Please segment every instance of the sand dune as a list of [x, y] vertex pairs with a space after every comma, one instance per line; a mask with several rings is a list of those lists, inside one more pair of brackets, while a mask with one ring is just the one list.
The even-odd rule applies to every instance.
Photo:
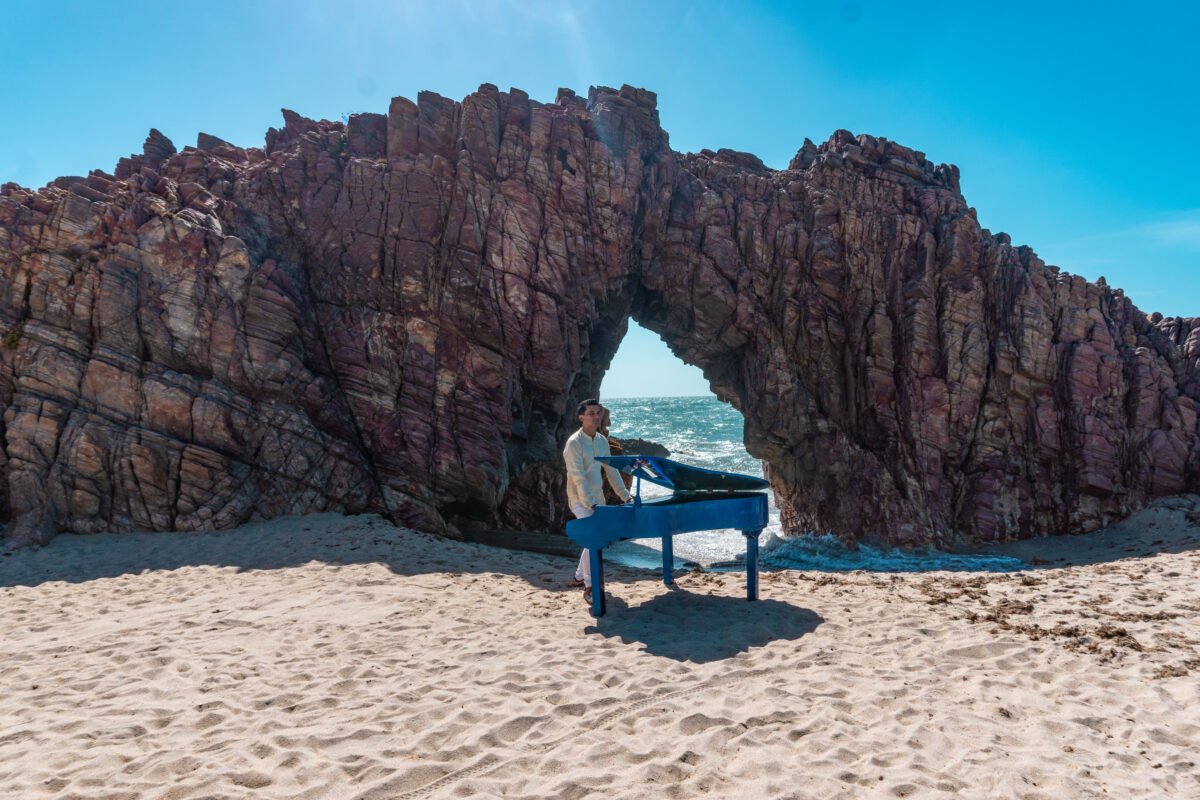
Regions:
[[1200, 797], [1200, 532], [1195, 498], [1160, 504], [1105, 536], [1020, 546], [1036, 567], [1008, 575], [765, 573], [760, 603], [745, 603], [743, 575], [692, 572], [668, 590], [650, 574], [611, 567], [609, 616], [593, 621], [579, 593], [565, 587], [571, 564], [565, 559], [438, 540], [369, 516], [288, 518], [222, 533], [62, 536], [45, 549], [0, 557], [0, 796], [11, 798], [785, 797], [790, 798], [956, 797], [979, 798]]

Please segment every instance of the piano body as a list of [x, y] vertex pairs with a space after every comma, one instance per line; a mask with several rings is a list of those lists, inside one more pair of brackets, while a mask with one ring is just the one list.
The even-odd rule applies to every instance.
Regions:
[[[642, 538], [660, 538], [662, 543], [664, 584], [672, 584], [673, 555], [672, 536], [682, 533], [729, 528], [740, 530], [746, 538], [747, 600], [758, 599], [758, 537], [768, 520], [767, 496], [762, 492], [769, 485], [765, 479], [698, 468], [655, 456], [608, 456], [595, 459], [637, 478], [633, 501], [624, 505], [598, 506], [590, 517], [568, 521], [566, 528], [567, 536], [589, 551], [592, 582], [592, 614], [598, 618], [606, 612], [603, 571], [603, 549], [616, 542]], [[673, 495], [642, 501], [641, 496], [641, 479], [672, 489]]]

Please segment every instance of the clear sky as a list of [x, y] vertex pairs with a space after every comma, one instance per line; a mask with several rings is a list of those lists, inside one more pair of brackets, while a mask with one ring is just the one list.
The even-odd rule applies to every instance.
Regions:
[[[1200, 316], [1200, 159], [1196, 151], [1200, 114], [1200, 3], [1016, 2], [1007, 3], [827, 1], [817, 2], [482, 2], [375, 0], [348, 2], [88, 2], [0, 1], [0, 115], [0, 179], [37, 187], [60, 175], [112, 168], [120, 156], [139, 151], [149, 127], [158, 127], [182, 148], [202, 130], [244, 146], [261, 145], [267, 128], [281, 125], [280, 107], [331, 120], [358, 111], [386, 112], [390, 97], [428, 89], [458, 100], [485, 82], [526, 90], [534, 100], [553, 101], [556, 88], [630, 84], [657, 91], [662, 122], [676, 151], [726, 147], [757, 153], [770, 167], [784, 167], [806, 137], [819, 143], [839, 128], [888, 138], [960, 167], [963, 192], [984, 226], [1030, 246], [1046, 261], [1093, 280], [1103, 275], [1147, 311]], [[654, 335], [632, 325], [604, 385], [605, 397], [706, 394], [699, 371], [676, 360]]]

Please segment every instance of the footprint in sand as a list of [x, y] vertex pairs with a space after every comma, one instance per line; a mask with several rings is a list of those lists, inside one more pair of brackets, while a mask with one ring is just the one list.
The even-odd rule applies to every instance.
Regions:
[[1011, 650], [1027, 646], [1021, 643], [1013, 642], [995, 642], [985, 644], [953, 649], [945, 651], [945, 656], [953, 658], [976, 659], [984, 659], [993, 658], [1004, 655]]
[[685, 735], [695, 735], [716, 726], [729, 726], [733, 724], [731, 720], [724, 718], [715, 718], [709, 717], [701, 713], [695, 713], [684, 718], [679, 721], [678, 725], [679, 731]]
[[252, 789], [260, 789], [273, 784], [272, 778], [262, 773], [254, 772], [243, 772], [227, 776], [231, 782], [240, 787]]
[[195, 729], [202, 730], [213, 727], [223, 722], [225, 718], [223, 715], [212, 712], [204, 714], [194, 725]]
[[509, 720], [496, 729], [496, 734], [502, 741], [511, 742], [522, 737], [532, 728], [537, 724], [542, 721], [542, 717], [524, 716]]

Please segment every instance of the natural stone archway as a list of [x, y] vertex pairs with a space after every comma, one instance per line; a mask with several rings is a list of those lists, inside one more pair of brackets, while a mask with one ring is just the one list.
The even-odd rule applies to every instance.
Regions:
[[765, 460], [787, 527], [910, 542], [1090, 530], [1158, 495], [1200, 490], [1200, 320], [1145, 318], [1117, 291], [1048, 269], [1033, 254], [981, 229], [958, 190], [957, 171], [885, 140], [839, 133], [819, 148], [806, 142], [787, 170], [772, 171], [748, 154], [671, 152], [649, 91], [593, 89], [586, 101], [564, 90], [552, 105], [486, 86], [458, 103], [430, 94], [393, 100], [388, 114], [354, 114], [346, 125], [285, 114], [285, 127], [268, 133], [265, 149], [243, 149], [207, 135], [182, 152], [154, 131], [140, 156], [122, 160], [115, 173], [61, 179], [37, 193], [7, 183], [0, 194], [0, 397], [5, 414], [0, 510], [15, 541], [42, 541], [57, 530], [198, 529], [287, 513], [377, 510], [418, 528], [451, 533], [465, 527], [555, 528], [564, 518], [560, 446], [571, 430], [574, 402], [596, 393], [631, 315], [704, 371], [716, 393], [743, 411], [749, 452]]

